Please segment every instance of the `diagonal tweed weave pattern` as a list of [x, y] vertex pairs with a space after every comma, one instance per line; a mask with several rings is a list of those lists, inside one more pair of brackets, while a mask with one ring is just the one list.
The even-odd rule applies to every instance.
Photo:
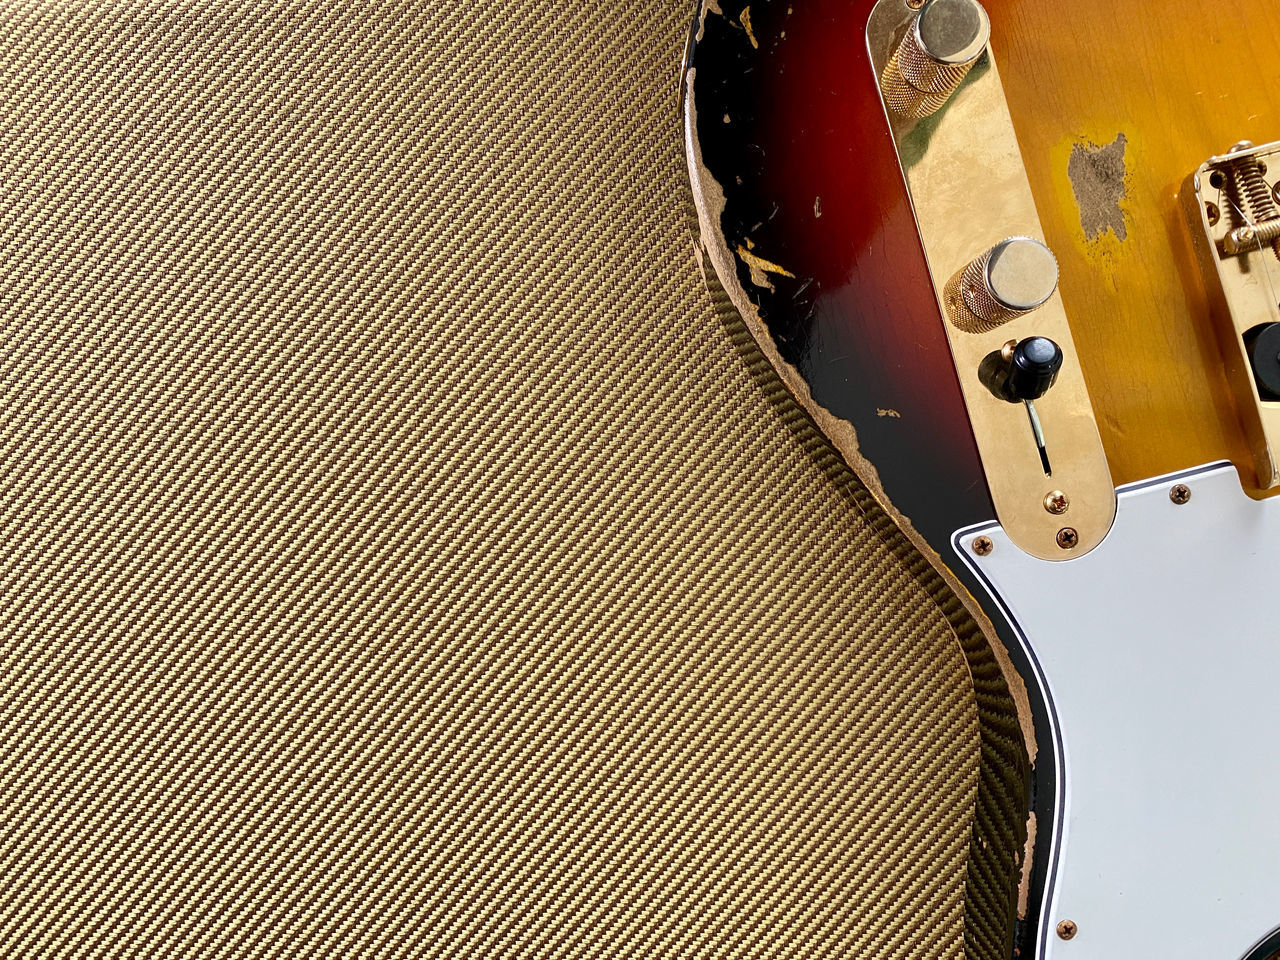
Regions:
[[674, 88], [690, 3], [634, 0], [625, 12], [565, 3], [278, 3], [28, 0], [0, 11], [3, 471], [0, 475], [0, 957], [522, 957], [943, 958], [963, 955], [965, 862], [977, 780], [977, 717], [965, 659], [913, 562], [778, 387], [740, 361], [746, 334], [720, 324], [695, 263], [683, 213]]

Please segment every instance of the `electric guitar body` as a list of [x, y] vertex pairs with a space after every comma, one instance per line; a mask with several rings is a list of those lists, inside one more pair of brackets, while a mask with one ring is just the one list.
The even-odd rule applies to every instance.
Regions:
[[[1263, 960], [1280, 949], [1280, 505], [1280, 27], [1275, 0], [1195, 6], [1164, 0], [1131, 7], [1093, 0], [702, 0], [683, 79], [686, 145], [705, 256], [775, 369], [882, 504], [966, 602], [997, 655], [1021, 717], [1020, 749], [1029, 760], [1025, 821], [1004, 842], [984, 839], [983, 883], [1004, 890], [1006, 916], [969, 927], [969, 955], [1094, 960]], [[992, 734], [982, 762], [1011, 747]]]

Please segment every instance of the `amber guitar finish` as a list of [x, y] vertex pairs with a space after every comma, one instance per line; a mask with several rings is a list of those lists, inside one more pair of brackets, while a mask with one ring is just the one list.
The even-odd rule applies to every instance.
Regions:
[[[782, 377], [891, 514], [961, 592], [997, 648], [1010, 647], [1009, 685], [1028, 701], [1025, 731], [1036, 772], [1032, 809], [1050, 819], [1056, 771], [1046, 743], [1045, 706], [1017, 677], [1028, 673], [1007, 633], [969, 594], [974, 580], [956, 564], [951, 538], [958, 529], [996, 518], [885, 108], [868, 54], [867, 28], [875, 0], [704, 0], [694, 27], [685, 80], [687, 146], [704, 245], [722, 283]], [[1058, 258], [1062, 297], [1112, 477], [1119, 486], [1225, 459], [1235, 465], [1250, 496], [1264, 498], [1227, 375], [1180, 195], [1190, 172], [1239, 141], [1280, 141], [1280, 8], [1271, 0], [1195, 5], [1167, 0], [1126, 7], [1107, 0], [984, 0], [995, 58], [1046, 242]], [[1021, 856], [1010, 857], [1010, 915], [1021, 882], [1017, 920], [1003, 933], [1006, 955], [1036, 955], [1037, 891], [1048, 871], [1042, 844], [1024, 871]]]

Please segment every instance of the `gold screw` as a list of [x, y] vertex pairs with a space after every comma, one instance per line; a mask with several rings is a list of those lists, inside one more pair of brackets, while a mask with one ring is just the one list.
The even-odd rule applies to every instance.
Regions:
[[981, 557], [985, 557], [991, 554], [994, 548], [994, 542], [989, 538], [985, 536], [980, 536], [973, 541], [972, 548], [975, 554]]
[[1065, 514], [1069, 508], [1070, 502], [1066, 494], [1061, 491], [1053, 491], [1046, 496], [1044, 503], [1045, 509], [1051, 514], [1057, 516]]
[[1191, 490], [1186, 484], [1177, 484], [1170, 490], [1170, 498], [1172, 502], [1178, 505], [1185, 505], [1191, 498]]
[[1057, 925], [1057, 933], [1060, 939], [1067, 941], [1071, 940], [1078, 934], [1078, 927], [1076, 923], [1070, 920], [1064, 920]]
[[1076, 529], [1068, 527], [1060, 530], [1057, 536], [1057, 544], [1064, 550], [1070, 550], [1074, 549], [1079, 545], [1080, 537]]

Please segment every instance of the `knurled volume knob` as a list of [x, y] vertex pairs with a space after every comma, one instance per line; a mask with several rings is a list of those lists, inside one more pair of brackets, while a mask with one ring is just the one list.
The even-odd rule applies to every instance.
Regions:
[[977, 0], [926, 0], [886, 67], [882, 82], [886, 103], [894, 112], [907, 117], [922, 118], [937, 112], [947, 101], [985, 50], [990, 38], [990, 23], [987, 13]]
[[1040, 307], [1052, 297], [1057, 288], [1059, 275], [1057, 260], [1046, 245], [1030, 237], [1013, 237], [1002, 241], [969, 264], [960, 275], [960, 290], [963, 313], [955, 318], [957, 325], [970, 332], [986, 332]]

